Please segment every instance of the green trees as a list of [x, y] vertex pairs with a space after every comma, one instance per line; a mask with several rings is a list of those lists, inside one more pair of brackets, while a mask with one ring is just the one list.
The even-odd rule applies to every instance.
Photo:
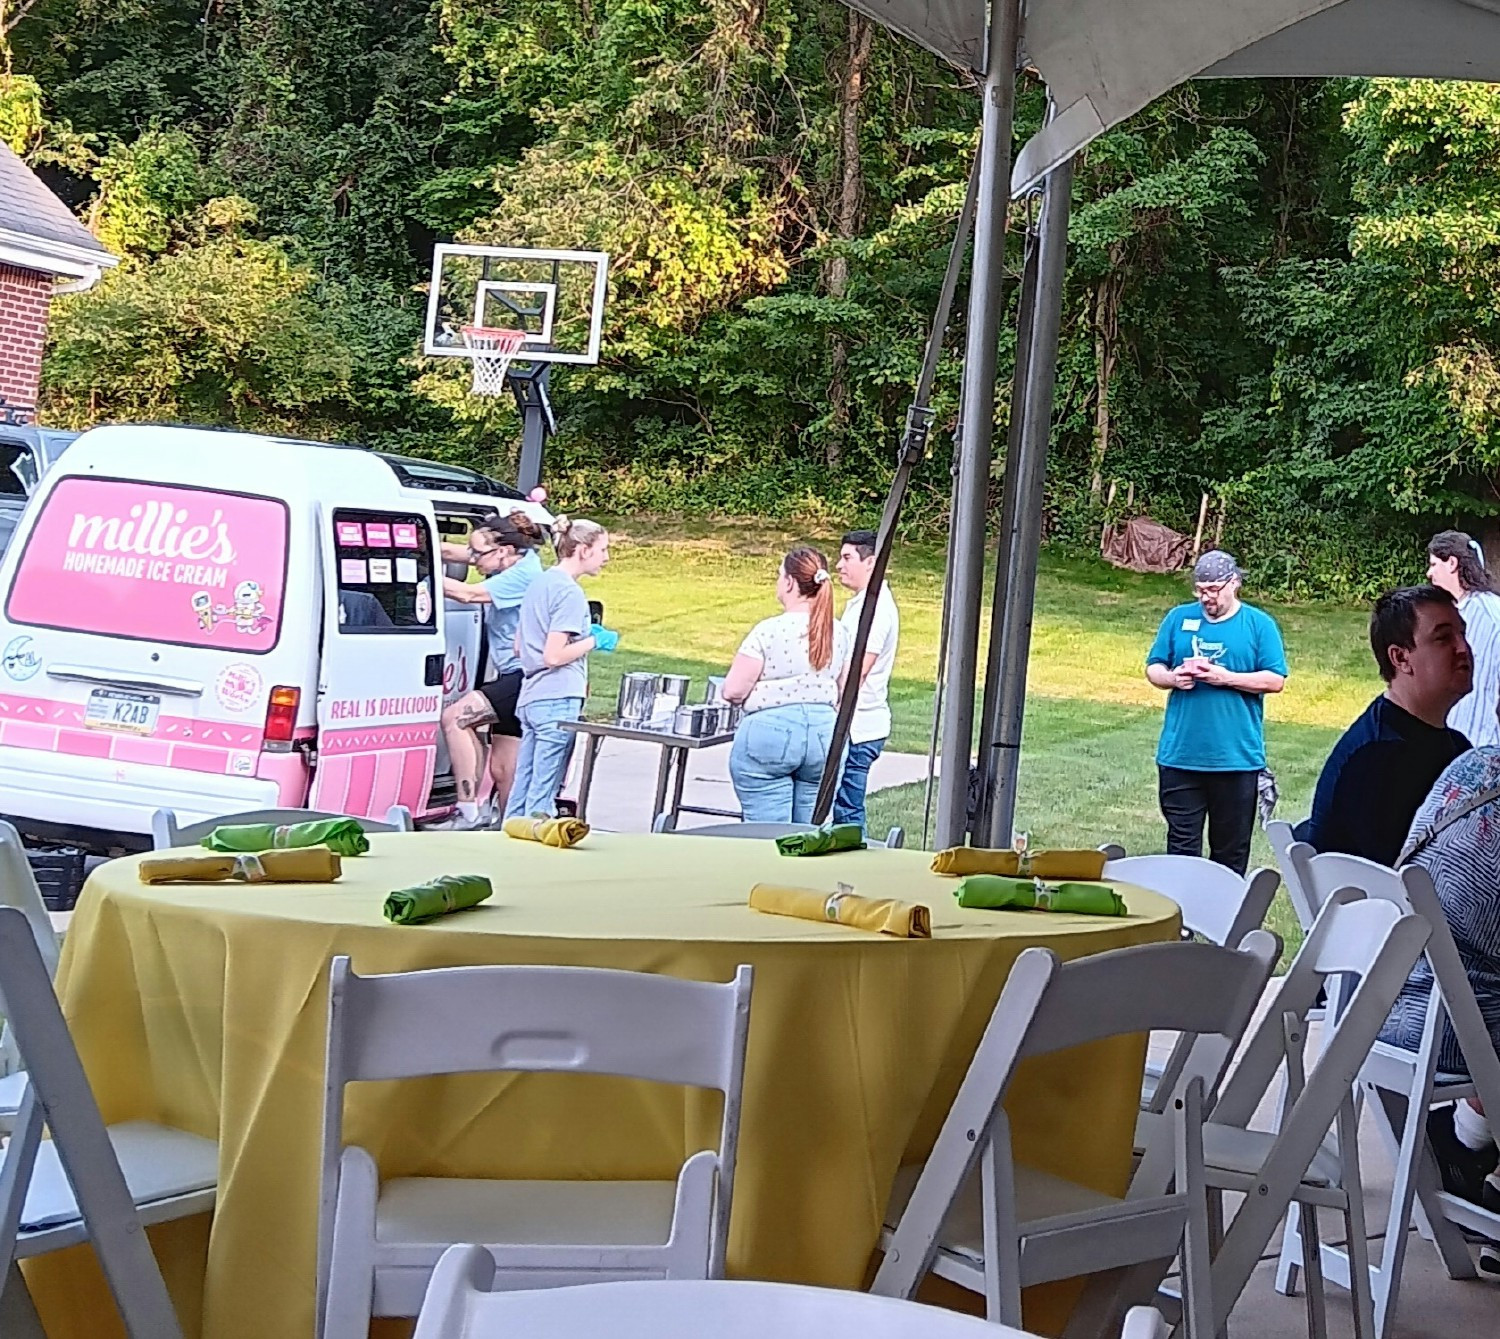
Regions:
[[[57, 301], [45, 409], [57, 421], [177, 416], [394, 445], [508, 472], [518, 427], [507, 400], [474, 401], [461, 369], [417, 357], [426, 266], [437, 238], [604, 249], [614, 257], [602, 364], [557, 371], [552, 386], [562, 428], [549, 459], [550, 483], [574, 504], [618, 511], [676, 508], [835, 520], [871, 511], [886, 482], [973, 151], [976, 102], [959, 75], [831, 0], [377, 0], [256, 0], [205, 8], [188, 0], [39, 0], [5, 9], [12, 58], [0, 81], [0, 134], [47, 173], [124, 262], [94, 293]], [[1078, 168], [1048, 510], [1052, 537], [1092, 546], [1113, 481], [1166, 522], [1191, 526], [1204, 490], [1225, 504], [1225, 536], [1270, 584], [1353, 594], [1414, 569], [1420, 532], [1451, 521], [1482, 526], [1500, 507], [1500, 374], [1495, 302], [1500, 94], [1476, 85], [1221, 81], [1181, 88], [1093, 145]], [[912, 524], [941, 524], [959, 377], [960, 312], [937, 382], [934, 457], [913, 496]], [[1018, 112], [1018, 135], [1040, 118], [1040, 90], [1026, 88]]]

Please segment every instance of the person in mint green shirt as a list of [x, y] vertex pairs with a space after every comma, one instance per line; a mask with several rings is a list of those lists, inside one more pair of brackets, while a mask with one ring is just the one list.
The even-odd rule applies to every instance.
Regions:
[[1160, 809], [1167, 824], [1167, 853], [1201, 856], [1206, 824], [1210, 858], [1242, 874], [1247, 870], [1256, 811], [1259, 776], [1266, 766], [1263, 719], [1265, 694], [1280, 692], [1289, 673], [1280, 629], [1270, 615], [1239, 600], [1242, 574], [1231, 555], [1214, 549], [1200, 557], [1193, 571], [1195, 601], [1172, 609], [1163, 620], [1147, 657], [1146, 679], [1169, 694], [1157, 755]]

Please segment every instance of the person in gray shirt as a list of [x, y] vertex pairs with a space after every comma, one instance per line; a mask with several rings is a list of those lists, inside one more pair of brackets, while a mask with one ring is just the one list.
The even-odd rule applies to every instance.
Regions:
[[609, 557], [607, 532], [597, 523], [558, 516], [551, 527], [558, 562], [533, 581], [521, 602], [515, 647], [524, 678], [517, 699], [517, 712], [522, 728], [522, 739], [505, 818], [554, 815], [556, 797], [570, 753], [571, 736], [560, 723], [580, 718], [587, 689], [586, 659], [591, 650], [614, 651], [620, 634], [593, 624], [579, 578], [599, 574]]

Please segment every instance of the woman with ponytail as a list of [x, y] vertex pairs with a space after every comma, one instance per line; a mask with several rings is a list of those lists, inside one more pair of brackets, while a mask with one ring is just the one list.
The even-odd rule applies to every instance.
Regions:
[[503, 818], [552, 816], [571, 750], [572, 736], [560, 723], [579, 719], [587, 692], [587, 657], [592, 651], [613, 652], [620, 634], [592, 623], [588, 602], [578, 579], [598, 575], [609, 558], [607, 531], [595, 522], [558, 516], [551, 527], [558, 561], [530, 583], [520, 607], [515, 647], [523, 679], [517, 695], [517, 714], [523, 727], [514, 780]]
[[1474, 747], [1500, 745], [1500, 607], [1500, 597], [1487, 571], [1480, 543], [1462, 531], [1450, 530], [1435, 535], [1429, 543], [1428, 580], [1454, 597], [1465, 626], [1465, 633], [1473, 658], [1473, 686], [1471, 692], [1454, 706], [1447, 717], [1447, 725], [1463, 734]]
[[728, 767], [746, 822], [806, 823], [810, 820], [830, 742], [851, 648], [848, 632], [833, 617], [833, 588], [826, 556], [808, 545], [788, 552], [778, 571], [776, 594], [784, 612], [758, 623], [744, 640], [728, 672], [723, 689], [726, 700], [743, 705], [744, 714], [734, 739]]

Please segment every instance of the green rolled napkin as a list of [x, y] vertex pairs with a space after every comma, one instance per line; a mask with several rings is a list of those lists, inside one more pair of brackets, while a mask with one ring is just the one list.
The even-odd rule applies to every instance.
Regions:
[[369, 841], [358, 821], [352, 818], [340, 817], [279, 826], [271, 824], [226, 825], [215, 828], [200, 844], [207, 849], [219, 852], [254, 853], [270, 850], [325, 846], [340, 856], [358, 856], [369, 851]]
[[1128, 914], [1124, 901], [1114, 890], [1102, 884], [1082, 882], [1045, 883], [1041, 880], [977, 874], [962, 879], [954, 890], [959, 905], [966, 908], [993, 909], [1038, 909], [1088, 915], [1121, 916]]
[[788, 834], [775, 839], [779, 852], [786, 856], [815, 856], [840, 851], [865, 849], [866, 845], [861, 827], [857, 824], [841, 824], [837, 825], [825, 825], [811, 832]]
[[450, 875], [439, 877], [427, 883], [391, 892], [385, 900], [384, 914], [388, 920], [400, 924], [414, 924], [476, 905], [492, 896], [492, 887], [488, 877], [477, 875]]

